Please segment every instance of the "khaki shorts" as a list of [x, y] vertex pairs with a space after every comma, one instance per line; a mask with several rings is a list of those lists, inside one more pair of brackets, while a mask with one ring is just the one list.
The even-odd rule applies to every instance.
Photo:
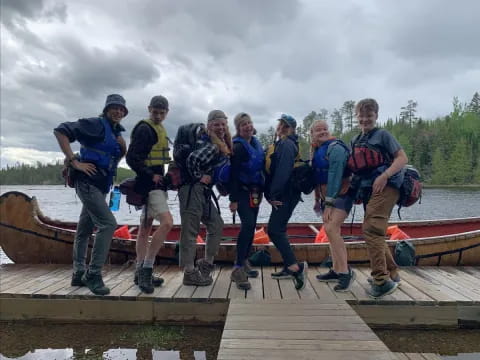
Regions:
[[148, 199], [148, 204], [144, 206], [142, 211], [141, 218], [142, 222], [145, 217], [145, 212], [147, 209], [147, 214], [148, 218], [153, 218], [159, 220], [161, 214], [169, 212], [168, 203], [167, 204], [168, 196], [167, 192], [160, 190], [153, 190], [149, 192]]

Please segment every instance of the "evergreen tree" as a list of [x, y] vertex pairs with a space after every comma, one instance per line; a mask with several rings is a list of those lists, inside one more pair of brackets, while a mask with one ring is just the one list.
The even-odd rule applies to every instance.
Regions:
[[478, 92], [475, 92], [471, 101], [468, 107], [468, 111], [475, 113], [480, 115], [480, 96]]
[[451, 178], [449, 182], [456, 184], [465, 184], [469, 183], [472, 177], [471, 166], [471, 160], [469, 157], [469, 153], [466, 141], [464, 139], [460, 139], [456, 145], [452, 153], [448, 162], [448, 167]]
[[357, 126], [354, 115], [355, 101], [351, 100], [349, 101], [345, 101], [340, 111], [342, 112], [343, 118], [345, 122], [345, 129], [348, 131], [352, 131]]
[[338, 136], [342, 134], [343, 132], [343, 121], [342, 114], [338, 109], [334, 109], [330, 116], [331, 120], [331, 122], [333, 125], [333, 133]]
[[433, 171], [431, 179], [431, 183], [437, 185], [447, 184], [449, 179], [447, 179], [448, 174], [448, 170], [446, 162], [443, 157], [443, 153], [441, 149], [437, 148], [433, 154], [432, 165]]
[[413, 124], [417, 119], [415, 116], [417, 104], [417, 102], [412, 100], [408, 100], [408, 104], [405, 106], [401, 107], [400, 120], [401, 123], [408, 123], [411, 128]]

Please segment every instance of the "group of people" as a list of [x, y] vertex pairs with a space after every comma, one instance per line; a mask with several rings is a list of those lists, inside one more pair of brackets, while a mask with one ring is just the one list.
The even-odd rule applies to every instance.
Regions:
[[[254, 237], [260, 203], [264, 197], [272, 207], [268, 225], [268, 236], [281, 254], [284, 266], [280, 271], [270, 274], [275, 279], [292, 279], [296, 290], [303, 290], [307, 281], [307, 262], [298, 261], [288, 239], [287, 224], [301, 198], [301, 192], [294, 183], [295, 168], [301, 162], [295, 119], [283, 113], [278, 120], [274, 144], [264, 150], [257, 137], [253, 121], [249, 113], [241, 112], [234, 117], [235, 135], [230, 135], [227, 116], [222, 110], [213, 110], [208, 114], [206, 126], [190, 126], [193, 145], [181, 161], [173, 154], [183, 178], [177, 192], [180, 204], [181, 229], [179, 260], [183, 269], [183, 285], [207, 286], [213, 283], [214, 260], [219, 248], [224, 225], [212, 187], [218, 185], [229, 194], [230, 210], [240, 216], [241, 225], [237, 240], [237, 257], [230, 277], [238, 288], [248, 290], [251, 286], [248, 279], [260, 275], [248, 261]], [[126, 129], [119, 123], [128, 113], [125, 100], [120, 94], [108, 95], [103, 111], [99, 116], [61, 124], [53, 130], [68, 165], [74, 170], [75, 190], [83, 205], [74, 242], [72, 286], [87, 286], [94, 294], [105, 295], [110, 291], [103, 281], [101, 271], [108, 254], [111, 240], [117, 224], [105, 198], [113, 183], [118, 163], [123, 156], [136, 175], [135, 191], [145, 197], [136, 244], [136, 268], [134, 281], [144, 293], [151, 293], [165, 281], [153, 273], [155, 258], [174, 223], [167, 202], [165, 165], [171, 163], [169, 141], [163, 124], [169, 112], [169, 102], [163, 95], [153, 96], [148, 107], [148, 117], [139, 121], [133, 128], [128, 151], [122, 133]], [[388, 131], [376, 128], [378, 105], [372, 98], [357, 102], [355, 110], [361, 132], [349, 146], [331, 136], [326, 121], [316, 120], [311, 127], [311, 161], [315, 186], [314, 210], [323, 217], [323, 225], [329, 240], [333, 266], [327, 273], [316, 276], [319, 281], [336, 281], [335, 291], [348, 291], [356, 275], [348, 265], [346, 248], [339, 229], [356, 201], [361, 200], [366, 208], [363, 229], [371, 264], [370, 295], [377, 298], [393, 292], [400, 281], [395, 262], [385, 242], [385, 234], [391, 212], [398, 199], [403, 167], [408, 160], [401, 146]], [[207, 230], [204, 258], [196, 259], [196, 241], [202, 222]], [[89, 265], [86, 264], [88, 241], [95, 227], [96, 231]], [[70, 145], [74, 141], [81, 143], [80, 154], [74, 154]], [[154, 218], [161, 222], [149, 240]]]

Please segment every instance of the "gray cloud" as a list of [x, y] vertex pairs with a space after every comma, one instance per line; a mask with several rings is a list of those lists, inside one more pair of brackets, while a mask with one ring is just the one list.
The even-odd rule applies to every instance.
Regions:
[[204, 121], [209, 110], [220, 107], [232, 118], [240, 111], [250, 112], [258, 130], [263, 131], [273, 124], [281, 112], [291, 113], [299, 121], [312, 110], [339, 108], [345, 100], [374, 97], [380, 102], [381, 118], [394, 117], [410, 98], [419, 101], [418, 114], [425, 118], [447, 114], [451, 109], [451, 100], [455, 96], [468, 102], [480, 83], [480, 47], [476, 46], [478, 36], [476, 14], [480, 13], [480, 3], [474, 0], [455, 3], [445, 0], [436, 1], [370, 2], [351, 0], [334, 4], [329, 2], [276, 0], [262, 1], [247, 0], [167, 1], [106, 1], [4, 0], [2, 4], [1, 76], [2, 80], [1, 122], [2, 147], [17, 147], [57, 152], [58, 148], [51, 131], [58, 123], [96, 115], [101, 111], [105, 97], [108, 93], [120, 93], [125, 96], [130, 112], [124, 123], [128, 134], [138, 120], [146, 116], [146, 107], [152, 95], [163, 94], [170, 99], [171, 109], [165, 126], [172, 139], [181, 123]]

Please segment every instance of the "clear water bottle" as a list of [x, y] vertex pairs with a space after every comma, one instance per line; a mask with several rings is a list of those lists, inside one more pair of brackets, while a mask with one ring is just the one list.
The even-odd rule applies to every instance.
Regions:
[[115, 186], [113, 190], [111, 191], [110, 196], [109, 206], [111, 211], [118, 211], [120, 206], [121, 193], [120, 192], [119, 186]]

